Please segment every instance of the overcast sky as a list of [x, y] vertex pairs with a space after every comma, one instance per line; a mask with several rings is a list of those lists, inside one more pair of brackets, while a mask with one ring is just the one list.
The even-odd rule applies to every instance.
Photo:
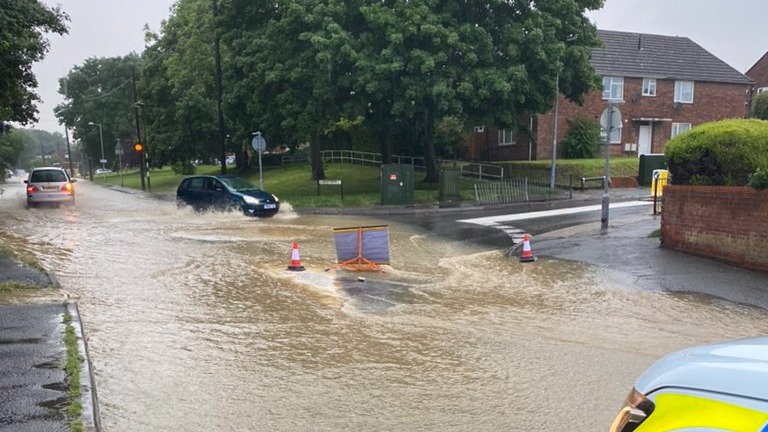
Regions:
[[[768, 40], [765, 36], [765, 19], [768, 15], [768, 0], [607, 0], [602, 10], [589, 14], [589, 18], [601, 29], [626, 31], [688, 37], [742, 73], [746, 72], [768, 49]], [[143, 27], [147, 23], [153, 31], [159, 30], [161, 21], [167, 18], [175, 0], [41, 0], [48, 5], [61, 5], [71, 18], [69, 34], [62, 37], [54, 36], [50, 38], [51, 49], [46, 58], [34, 67], [39, 81], [39, 94], [43, 100], [40, 106], [40, 121], [35, 128], [64, 133], [53, 114], [53, 108], [63, 100], [57, 92], [59, 78], [64, 77], [73, 66], [82, 64], [86, 58], [121, 56], [133, 52], [140, 53], [144, 48]]]

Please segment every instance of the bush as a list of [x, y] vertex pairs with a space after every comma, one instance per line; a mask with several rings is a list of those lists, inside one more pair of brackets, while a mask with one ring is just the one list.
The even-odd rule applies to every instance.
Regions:
[[764, 120], [768, 120], [768, 92], [764, 92], [755, 96], [750, 107], [750, 117], [759, 119]]
[[683, 185], [710, 185], [743, 186], [748, 184], [750, 174], [754, 173], [758, 167], [768, 167], [768, 121], [752, 119], [733, 119], [703, 124], [677, 136], [668, 142], [665, 151], [666, 161], [674, 184]]
[[599, 153], [600, 127], [594, 120], [585, 116], [579, 116], [569, 121], [571, 125], [570, 129], [561, 143], [564, 158], [569, 159], [587, 159], [596, 157]]
[[172, 167], [173, 172], [178, 175], [191, 175], [195, 174], [196, 170], [196, 166], [190, 162], [175, 162]]
[[758, 168], [754, 173], [749, 176], [749, 180], [748, 185], [753, 188], [759, 190], [768, 188], [768, 169]]

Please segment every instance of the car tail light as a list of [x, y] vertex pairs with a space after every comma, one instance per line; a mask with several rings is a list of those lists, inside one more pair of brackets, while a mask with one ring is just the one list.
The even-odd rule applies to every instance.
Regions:
[[39, 190], [36, 185], [28, 185], [26, 189], [26, 191], [28, 194], [32, 194], [40, 191]]
[[617, 415], [610, 429], [610, 432], [631, 432], [638, 428], [651, 414], [655, 408], [655, 404], [635, 389], [632, 388], [623, 405], [620, 411]]
[[67, 192], [70, 193], [74, 191], [74, 188], [72, 184], [70, 183], [65, 183], [65, 184], [61, 186], [60, 190], [63, 192]]

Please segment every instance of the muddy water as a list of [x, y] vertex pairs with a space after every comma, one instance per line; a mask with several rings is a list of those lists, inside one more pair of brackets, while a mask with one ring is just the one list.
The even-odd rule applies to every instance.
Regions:
[[[343, 270], [327, 270], [335, 261], [332, 228], [383, 224], [374, 218], [295, 215], [288, 204], [273, 220], [248, 219], [236, 214], [197, 215], [164, 202], [102, 188], [82, 181], [76, 208], [24, 210], [21, 188], [8, 190], [0, 204], [0, 231], [25, 237], [43, 263], [54, 271], [65, 291], [79, 303], [96, 375], [102, 418], [106, 431], [500, 431], [604, 431], [631, 383], [653, 360], [674, 349], [703, 342], [762, 334], [768, 329], [765, 312], [697, 296], [638, 291], [621, 283], [623, 279], [582, 264], [541, 258], [535, 264], [523, 265], [497, 251], [465, 242], [451, 242], [409, 226], [389, 223], [392, 265], [383, 273], [360, 275]], [[286, 272], [293, 240], [298, 242], [305, 273]]]

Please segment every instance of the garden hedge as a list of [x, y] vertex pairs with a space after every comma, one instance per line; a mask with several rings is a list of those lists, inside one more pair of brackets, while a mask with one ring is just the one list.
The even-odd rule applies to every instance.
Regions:
[[748, 184], [750, 175], [759, 168], [768, 169], [768, 121], [753, 119], [732, 119], [703, 124], [681, 134], [669, 141], [665, 149], [665, 158], [672, 178], [671, 183], [681, 185], [709, 185], [744, 186]]

